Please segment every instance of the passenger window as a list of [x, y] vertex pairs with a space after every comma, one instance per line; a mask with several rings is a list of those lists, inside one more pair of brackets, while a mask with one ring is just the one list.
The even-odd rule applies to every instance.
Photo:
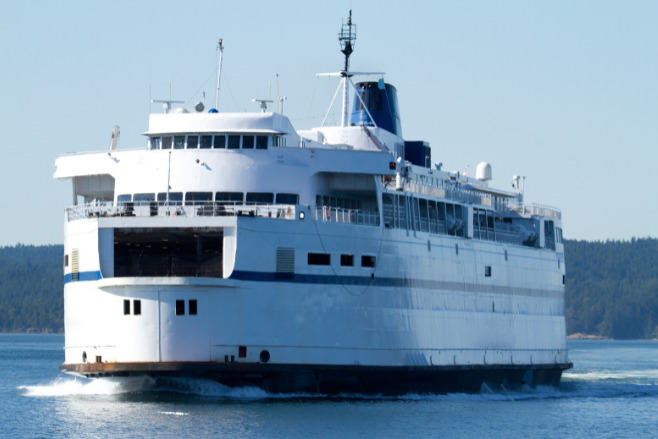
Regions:
[[[226, 135], [215, 135], [214, 138], [214, 148], [217, 149], [221, 148], [222, 149], [226, 148]], [[238, 147], [239, 145], [239, 135], [238, 137]]]
[[164, 205], [167, 200], [167, 194], [169, 198], [169, 204], [174, 205], [178, 205], [182, 204], [183, 196], [183, 192], [170, 192], [169, 194], [165, 193], [158, 193], [157, 200], [160, 205]]
[[228, 138], [228, 148], [231, 149], [238, 149], [240, 146], [240, 136], [238, 135], [229, 135]]
[[354, 255], [346, 254], [341, 254], [341, 262], [340, 260], [341, 266], [353, 266], [354, 264]]
[[185, 198], [185, 205], [189, 205], [200, 204], [204, 202], [212, 201], [212, 192], [187, 192]]
[[253, 149], [254, 147], [254, 136], [243, 136], [242, 143], [242, 148], [245, 149]]
[[141, 315], [141, 300], [133, 300], [133, 314], [136, 315]]
[[177, 316], [181, 315], [185, 315], [185, 301], [183, 300], [176, 300], [175, 305], [175, 313]]
[[367, 255], [362, 255], [361, 262], [361, 266], [364, 267], [375, 267], [375, 256]]
[[189, 300], [189, 315], [197, 315], [197, 300], [195, 299], [191, 299], [193, 300]]
[[201, 136], [200, 148], [203, 149], [210, 149], [212, 144], [212, 136], [207, 135], [205, 136]]
[[247, 193], [247, 197], [246, 200], [247, 204], [273, 204], [273, 193], [253, 192], [251, 193]]
[[124, 315], [129, 315], [130, 313], [130, 301], [126, 299], [126, 300], [123, 301], [123, 311]]
[[268, 145], [268, 136], [256, 136], [256, 149], [267, 149]]
[[132, 200], [132, 198], [131, 194], [126, 194], [122, 195], [119, 195], [117, 198], [117, 203], [120, 204], [133, 201]]
[[155, 201], [155, 194], [153, 193], [143, 193], [139, 194], [135, 194], [133, 200], [135, 202], [146, 202]]
[[322, 253], [308, 253], [308, 265], [330, 265], [330, 254]]
[[222, 204], [242, 204], [243, 200], [243, 192], [217, 192], [215, 196], [216, 202]]
[[198, 145], [198, 142], [199, 136], [194, 135], [196, 136], [188, 136], [187, 141], [187, 149], [196, 149]]
[[283, 193], [277, 193], [276, 196], [276, 204], [298, 204], [299, 200], [299, 195], [297, 194]]

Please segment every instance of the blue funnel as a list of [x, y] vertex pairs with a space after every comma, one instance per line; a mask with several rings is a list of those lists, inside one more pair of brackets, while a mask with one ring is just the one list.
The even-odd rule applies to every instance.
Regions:
[[[354, 103], [350, 121], [350, 125], [355, 125], [376, 126], [387, 130], [401, 137], [402, 137], [396, 87], [381, 80], [378, 82], [361, 82], [356, 84]], [[368, 113], [374, 118], [374, 125]], [[367, 113], [364, 107], [364, 102], [367, 107]]]

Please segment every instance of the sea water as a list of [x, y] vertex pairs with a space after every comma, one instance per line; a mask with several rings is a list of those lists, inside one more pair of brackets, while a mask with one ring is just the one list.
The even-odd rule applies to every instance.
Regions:
[[306, 395], [273, 395], [254, 388], [232, 389], [211, 381], [192, 379], [155, 380], [148, 377], [85, 380], [58, 373], [58, 367], [63, 361], [63, 335], [16, 335], [0, 334], [0, 437], [87, 438], [91, 437], [170, 438], [195, 437], [258, 438], [325, 437], [348, 438], [445, 437], [468, 438], [580, 438], [621, 438], [658, 437], [658, 341], [568, 341], [569, 355], [575, 367], [565, 373], [560, 388], [543, 387], [516, 392], [487, 392], [475, 395], [458, 394], [429, 396], [409, 395], [394, 398], [351, 395], [330, 398]]

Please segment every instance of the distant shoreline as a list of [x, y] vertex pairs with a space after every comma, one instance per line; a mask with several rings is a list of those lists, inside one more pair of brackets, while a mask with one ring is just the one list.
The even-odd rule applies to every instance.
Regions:
[[567, 339], [572, 340], [611, 340], [611, 338], [603, 336], [590, 334], [580, 333], [575, 333], [567, 336]]

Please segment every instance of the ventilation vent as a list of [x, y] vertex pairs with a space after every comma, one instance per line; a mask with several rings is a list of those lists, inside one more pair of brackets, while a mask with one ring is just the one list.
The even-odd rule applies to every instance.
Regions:
[[275, 278], [285, 278], [290, 279], [294, 277], [294, 248], [278, 247], [276, 254], [276, 269]]
[[79, 253], [78, 249], [73, 249], [72, 251], [71, 258], [72, 280], [79, 280]]

